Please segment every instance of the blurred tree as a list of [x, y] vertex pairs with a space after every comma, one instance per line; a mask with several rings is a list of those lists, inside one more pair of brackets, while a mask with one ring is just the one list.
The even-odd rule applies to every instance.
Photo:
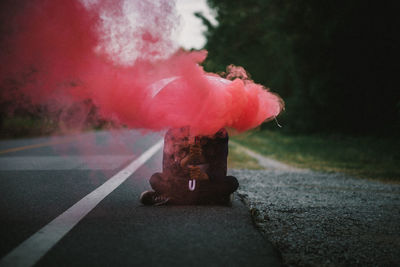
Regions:
[[398, 17], [394, 1], [377, 2], [356, 0], [341, 2], [322, 0], [248, 0], [244, 1], [208, 0], [209, 6], [216, 11], [217, 26], [213, 26], [201, 13], [196, 14], [208, 28], [206, 33], [207, 43], [205, 47], [209, 52], [209, 56], [204, 65], [206, 70], [216, 72], [224, 71], [227, 65], [232, 64], [243, 66], [248, 70], [254, 80], [267, 86], [282, 96], [286, 103], [286, 110], [281, 118], [286, 129], [305, 132], [338, 131], [358, 134], [371, 133], [398, 133], [400, 126], [400, 97], [397, 79], [399, 63], [397, 56], [399, 45], [397, 34]]

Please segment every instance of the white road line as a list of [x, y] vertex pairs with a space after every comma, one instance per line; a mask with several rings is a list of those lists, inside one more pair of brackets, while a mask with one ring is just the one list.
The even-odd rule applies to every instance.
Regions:
[[120, 185], [159, 150], [163, 144], [163, 140], [160, 140], [125, 168], [109, 179], [95, 190], [83, 198], [66, 211], [60, 215], [29, 238], [22, 243], [2, 259], [0, 262], [0, 267], [11, 266], [15, 267], [24, 266], [32, 266], [43, 256], [64, 236], [84, 217], [108, 195]]

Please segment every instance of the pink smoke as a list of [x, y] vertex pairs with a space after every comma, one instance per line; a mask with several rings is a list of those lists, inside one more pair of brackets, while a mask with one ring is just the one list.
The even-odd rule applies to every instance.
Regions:
[[[242, 68], [231, 67], [226, 80], [214, 74], [205, 72], [199, 64], [206, 58], [206, 51], [191, 52], [177, 51], [171, 39], [171, 35], [177, 16], [174, 12], [174, 5], [168, 0], [150, 1], [85, 1], [85, 4], [76, 0], [63, 1], [59, 0], [32, 0], [25, 2], [7, 26], [10, 28], [2, 45], [7, 48], [1, 52], [2, 62], [0, 72], [2, 98], [12, 101], [18, 105], [44, 105], [49, 112], [60, 113], [60, 123], [67, 128], [71, 125], [81, 125], [90, 111], [81, 104], [89, 100], [97, 106], [101, 117], [129, 127], [156, 131], [176, 127], [191, 126], [195, 134], [211, 134], [223, 127], [232, 127], [241, 132], [260, 125], [263, 121], [276, 117], [282, 109], [282, 102], [280, 98], [263, 87], [249, 80]], [[137, 24], [134, 28], [126, 26], [133, 17], [125, 13], [131, 9], [135, 11]], [[134, 5], [127, 6], [128, 2]]]

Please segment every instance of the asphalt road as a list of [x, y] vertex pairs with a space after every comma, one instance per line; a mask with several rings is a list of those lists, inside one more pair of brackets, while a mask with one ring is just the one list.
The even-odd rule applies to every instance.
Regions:
[[[104, 132], [90, 133], [67, 137], [12, 140], [0, 142], [0, 259], [0, 266], [87, 266], [138, 266], [144, 264], [148, 266], [280, 266], [281, 260], [272, 246], [253, 225], [248, 209], [242, 202], [235, 198], [232, 207], [214, 206], [172, 206], [146, 207], [140, 204], [138, 199], [141, 192], [149, 188], [148, 179], [153, 173], [161, 170], [162, 153], [160, 149], [125, 180], [108, 194], [69, 229], [67, 226], [76, 214], [68, 211], [89, 194], [117, 176], [124, 175], [132, 162], [142, 157], [144, 152], [163, 137], [159, 134], [152, 134], [144, 136], [137, 132], [126, 131], [117, 133]], [[50, 240], [61, 230], [66, 232], [47, 249], [42, 249], [43, 255], [34, 261], [38, 242], [29, 250], [24, 245], [35, 236]], [[54, 228], [48, 227], [54, 219], [60, 216], [62, 220], [54, 234]], [[18, 257], [11, 257], [15, 251], [19, 251]], [[93, 197], [99, 196], [96, 190]], [[89, 207], [84, 203], [83, 208]]]
[[267, 170], [230, 170], [230, 174], [240, 177], [241, 185], [238, 192], [247, 204], [252, 212], [255, 222], [268, 239], [281, 251], [284, 266], [400, 266], [400, 184], [383, 182], [357, 178], [341, 173], [326, 173], [294, 168], [274, 161], [256, 153], [243, 150], [258, 160], [260, 165], [264, 166]]

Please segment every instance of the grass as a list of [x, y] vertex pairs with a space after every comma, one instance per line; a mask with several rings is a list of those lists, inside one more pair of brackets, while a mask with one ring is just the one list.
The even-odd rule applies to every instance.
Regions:
[[29, 137], [42, 136], [48, 135], [53, 132], [57, 129], [57, 124], [50, 120], [46, 120], [32, 117], [28, 116], [16, 116], [12, 117], [4, 117], [0, 126], [1, 133], [0, 134], [0, 139], [13, 138]]
[[298, 167], [327, 172], [341, 172], [349, 174], [356, 177], [381, 180], [389, 182], [400, 183], [400, 142], [395, 138], [358, 137], [360, 138], [338, 135], [294, 135], [286, 134], [270, 131], [251, 131], [246, 133], [232, 137], [233, 140], [261, 154], [292, 165]]
[[[62, 131], [60, 128], [61, 122], [48, 118], [43, 118], [32, 116], [26, 115], [28, 116], [10, 116], [2, 118], [0, 125], [0, 140], [2, 139], [19, 138], [36, 137], [54, 135], [61, 135], [69, 132], [67, 131]], [[99, 120], [94, 123], [86, 123], [82, 128], [72, 127], [68, 127], [64, 126], [64, 128], [72, 131], [76, 129], [77, 130], [83, 131], [100, 130], [113, 124], [109, 122]]]
[[264, 169], [263, 167], [259, 165], [257, 160], [240, 151], [237, 147], [230, 144], [229, 145], [228, 164], [228, 168], [233, 169], [253, 169], [257, 170]]

